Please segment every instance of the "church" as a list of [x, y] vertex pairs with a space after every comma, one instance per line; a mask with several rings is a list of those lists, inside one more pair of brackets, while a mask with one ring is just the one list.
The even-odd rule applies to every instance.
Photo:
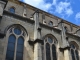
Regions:
[[76, 25], [61, 18], [44, 11], [28, 4], [26, 3], [24, 3], [18, 0], [0, 0], [0, 60], [80, 60], [80, 26]]

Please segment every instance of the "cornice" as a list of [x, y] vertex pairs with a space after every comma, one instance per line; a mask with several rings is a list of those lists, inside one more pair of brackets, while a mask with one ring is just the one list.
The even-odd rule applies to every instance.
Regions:
[[3, 15], [10, 16], [15, 18], [19, 20], [21, 20], [25, 22], [34, 23], [35, 21], [30, 19], [30, 18], [25, 17], [12, 13], [11, 13], [8, 11], [4, 10]]

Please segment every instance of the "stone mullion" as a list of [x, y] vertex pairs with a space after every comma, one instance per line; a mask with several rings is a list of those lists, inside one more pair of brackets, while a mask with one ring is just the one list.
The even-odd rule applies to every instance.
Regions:
[[44, 54], [44, 58], [43, 56], [44, 60], [46, 60], [46, 43], [44, 41], [44, 52], [43, 50]]
[[16, 40], [15, 47], [14, 56], [14, 60], [16, 60], [16, 54], [17, 50], [16, 52], [17, 48], [17, 43], [18, 37], [16, 35]]
[[53, 60], [52, 49], [52, 44], [50, 44], [50, 50], [51, 60]]

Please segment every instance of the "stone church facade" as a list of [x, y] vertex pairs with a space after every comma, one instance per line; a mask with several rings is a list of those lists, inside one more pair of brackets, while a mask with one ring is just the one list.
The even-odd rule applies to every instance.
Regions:
[[16, 0], [0, 0], [0, 60], [80, 60], [80, 26], [78, 26], [61, 18], [58, 17], [50, 14], [46, 12], [32, 6], [28, 4], [26, 4], [20, 1]]

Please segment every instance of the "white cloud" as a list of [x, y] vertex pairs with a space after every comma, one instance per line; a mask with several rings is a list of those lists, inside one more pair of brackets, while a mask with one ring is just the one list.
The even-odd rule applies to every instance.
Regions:
[[45, 11], [49, 11], [48, 10], [51, 6], [51, 4], [49, 3], [45, 3], [44, 0], [23, 0], [24, 2], [32, 5]]
[[78, 12], [75, 16], [75, 20], [76, 24], [80, 25], [80, 12]]
[[70, 2], [59, 2], [59, 4], [58, 2], [56, 6], [55, 4], [56, 10], [55, 11], [60, 14], [64, 14], [68, 16], [69, 16], [73, 14], [73, 11], [71, 7]]
[[68, 17], [73, 14], [73, 12], [72, 8], [70, 8], [65, 11]]
[[57, 0], [53, 0], [53, 5], [56, 5], [57, 4]]
[[[65, 2], [59, 1], [61, 2], [57, 2], [60, 0], [53, 0], [53, 3], [47, 3], [43, 0], [23, 0], [24, 2], [32, 5], [45, 11], [49, 11], [52, 12], [52, 11], [56, 13], [59, 13], [61, 15], [65, 15], [69, 17], [69, 16], [73, 14], [73, 10], [72, 10], [70, 2], [68, 2], [65, 0]], [[51, 8], [56, 8], [54, 10]]]
[[78, 12], [75, 17], [75, 18], [78, 22], [80, 19], [80, 12]]

